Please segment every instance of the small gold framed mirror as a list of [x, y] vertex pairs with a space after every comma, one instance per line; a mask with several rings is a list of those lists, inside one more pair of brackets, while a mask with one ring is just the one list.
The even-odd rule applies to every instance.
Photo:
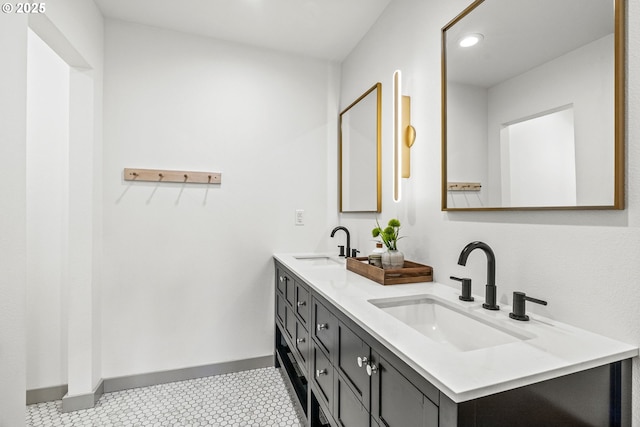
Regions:
[[339, 177], [339, 204], [340, 212], [381, 212], [381, 109], [382, 87], [381, 83], [377, 83], [368, 90], [341, 112], [339, 118], [339, 163], [338, 167]]

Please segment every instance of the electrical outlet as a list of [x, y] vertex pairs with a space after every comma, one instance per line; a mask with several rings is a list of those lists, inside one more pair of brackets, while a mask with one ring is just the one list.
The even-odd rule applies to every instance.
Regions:
[[297, 209], [295, 212], [295, 225], [304, 225], [304, 210], [300, 209]]

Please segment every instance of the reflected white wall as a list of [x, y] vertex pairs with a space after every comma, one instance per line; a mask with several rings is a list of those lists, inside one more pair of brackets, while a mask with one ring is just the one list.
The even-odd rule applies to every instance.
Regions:
[[502, 202], [504, 206], [575, 206], [577, 202], [574, 121], [573, 108], [566, 108], [560, 111], [554, 112], [508, 125], [501, 129], [501, 152]]
[[28, 40], [27, 83], [27, 341], [27, 390], [67, 384], [67, 367], [66, 310], [64, 310], [66, 291], [68, 197], [69, 89], [70, 67], [41, 39], [29, 29]]
[[[574, 109], [577, 194], [577, 204], [585, 206], [594, 205], [612, 205], [614, 184], [613, 116], [614, 104], [613, 84], [602, 85], [601, 81], [614, 82], [613, 35], [598, 40], [532, 70], [489, 89], [488, 106], [489, 176], [488, 184], [493, 189], [500, 189], [500, 131], [505, 124], [510, 123], [567, 105], [573, 105]], [[501, 192], [491, 190], [490, 204], [497, 207], [501, 203], [497, 197]]]

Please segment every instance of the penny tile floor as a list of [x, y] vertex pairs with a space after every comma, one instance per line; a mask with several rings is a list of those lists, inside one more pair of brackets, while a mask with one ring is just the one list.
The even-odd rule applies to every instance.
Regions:
[[209, 426], [232, 427], [302, 427], [303, 423], [297, 414], [279, 370], [275, 368], [264, 368], [247, 371], [121, 391], [104, 394], [93, 408], [67, 413], [61, 413], [61, 401], [57, 401], [28, 405], [26, 411], [26, 427], [140, 427], [144, 426], [161, 427], [192, 427]]

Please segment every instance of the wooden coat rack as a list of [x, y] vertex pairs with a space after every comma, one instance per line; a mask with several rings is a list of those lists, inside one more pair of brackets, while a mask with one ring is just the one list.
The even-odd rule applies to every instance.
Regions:
[[217, 172], [204, 172], [186, 171], [166, 170], [144, 169], [124, 168], [124, 179], [127, 181], [165, 182], [176, 183], [190, 183], [213, 184], [221, 184], [221, 173]]

